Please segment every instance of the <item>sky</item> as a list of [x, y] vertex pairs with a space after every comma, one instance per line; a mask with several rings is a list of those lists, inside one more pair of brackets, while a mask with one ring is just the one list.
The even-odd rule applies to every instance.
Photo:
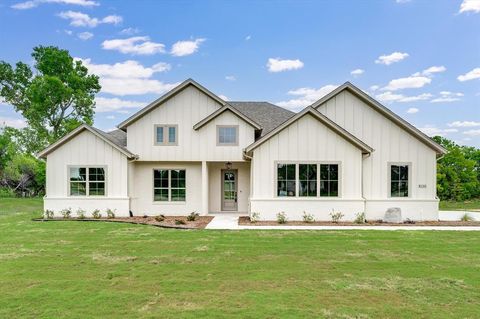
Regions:
[[[441, 135], [463, 145], [480, 146], [480, 0], [284, 1], [182, 1], [24, 0], [10, 1], [0, 0], [0, 59], [12, 64], [18, 61], [32, 63], [31, 49], [38, 45], [53, 45], [68, 50], [72, 56], [83, 61], [91, 73], [99, 75], [102, 89], [96, 98], [95, 126], [108, 131], [138, 110], [188, 78], [192, 78], [226, 100], [267, 101], [294, 111], [299, 111], [346, 81], [351, 82], [430, 136]], [[18, 127], [26, 125], [24, 119], [4, 102], [0, 101], [0, 124]]]

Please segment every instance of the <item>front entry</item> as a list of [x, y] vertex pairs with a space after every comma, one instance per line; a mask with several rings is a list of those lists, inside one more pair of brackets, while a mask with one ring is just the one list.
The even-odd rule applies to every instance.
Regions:
[[237, 170], [221, 170], [221, 182], [222, 188], [221, 193], [222, 191], [221, 197], [222, 201], [221, 205], [222, 211], [238, 211], [237, 194], [237, 178], [238, 174]]

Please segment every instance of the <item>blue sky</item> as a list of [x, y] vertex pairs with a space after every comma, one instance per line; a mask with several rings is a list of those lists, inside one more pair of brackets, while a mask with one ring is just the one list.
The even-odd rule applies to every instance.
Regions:
[[[54, 0], [8, 1], [0, 0], [0, 59], [12, 63], [19, 61], [31, 62], [31, 49], [37, 45], [55, 45], [69, 50], [72, 56], [83, 60], [90, 70], [101, 76], [102, 92], [98, 95], [95, 126], [105, 130], [112, 129], [124, 119], [186, 78], [193, 78], [220, 96], [232, 100], [265, 100], [293, 110], [299, 110], [346, 81], [351, 81], [411, 123], [430, 135], [442, 135], [462, 144], [480, 146], [480, 0], [456, 0], [312, 1], [114, 1], [92, 0]], [[22, 127], [22, 118], [3, 102], [0, 106], [0, 123]]]

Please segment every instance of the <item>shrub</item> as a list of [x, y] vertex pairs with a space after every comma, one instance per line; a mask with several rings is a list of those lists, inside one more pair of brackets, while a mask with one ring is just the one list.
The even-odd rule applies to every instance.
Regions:
[[117, 210], [113, 210], [108, 208], [106, 211], [107, 215], [108, 216], [106, 217], [110, 219], [115, 218], [115, 211]]
[[287, 218], [285, 213], [283, 212], [281, 212], [276, 215], [277, 217], [277, 221], [279, 224], [283, 224], [287, 223]]
[[76, 214], [78, 217], [78, 219], [85, 219], [86, 215], [85, 217], [85, 213], [86, 211], [84, 210], [79, 208], [76, 212]]
[[402, 223], [407, 224], [415, 224], [415, 221], [408, 218]]
[[357, 212], [356, 217], [354, 221], [356, 224], [364, 224], [366, 222], [365, 213], [363, 212], [359, 213], [358, 214]]
[[260, 213], [256, 212], [252, 212], [250, 215], [250, 222], [253, 223], [257, 223], [255, 222], [259, 221], [260, 217]]
[[461, 217], [460, 221], [466, 222], [471, 221], [473, 221], [472, 215], [471, 217], [468, 213], [466, 213]]
[[303, 214], [303, 221], [306, 223], [310, 223], [315, 222], [315, 219], [313, 215], [312, 214], [308, 214], [308, 213], [304, 211]]
[[92, 217], [95, 219], [99, 219], [103, 216], [100, 214], [100, 210], [96, 209], [92, 212]]
[[195, 212], [190, 213], [187, 217], [187, 221], [194, 221], [198, 218], [196, 217], [199, 217], [199, 214]]
[[50, 210], [45, 210], [44, 217], [44, 218], [49, 219], [53, 219], [54, 215], [54, 211]]
[[16, 195], [14, 191], [9, 188], [5, 187], [0, 187], [0, 198], [4, 198], [15, 197]]
[[340, 212], [335, 212], [333, 209], [331, 214], [330, 212], [330, 215], [333, 223], [338, 223], [344, 216], [345, 215]]
[[175, 224], [178, 225], [184, 225], [187, 223], [183, 220], [177, 219], [175, 219]]
[[161, 214], [159, 215], [154, 217], [157, 222], [163, 222], [165, 220], [165, 216]]
[[61, 216], [62, 215], [64, 219], [67, 219], [71, 217], [72, 210], [70, 209], [72, 208], [67, 208], [60, 211]]

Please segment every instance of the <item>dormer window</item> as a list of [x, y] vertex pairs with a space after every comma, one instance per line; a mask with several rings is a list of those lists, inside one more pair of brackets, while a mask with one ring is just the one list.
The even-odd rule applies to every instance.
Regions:
[[178, 125], [164, 125], [158, 124], [154, 126], [154, 144], [157, 145], [177, 145], [178, 143]]
[[237, 126], [233, 125], [230, 126], [226, 125], [218, 125], [217, 128], [217, 145], [220, 146], [237, 146], [238, 144], [238, 124]]

